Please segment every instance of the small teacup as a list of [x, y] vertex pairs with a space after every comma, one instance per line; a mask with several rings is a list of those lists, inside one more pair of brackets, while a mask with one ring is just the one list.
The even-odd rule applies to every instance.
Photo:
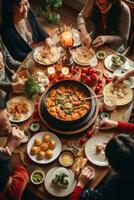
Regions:
[[104, 98], [104, 108], [109, 111], [111, 111], [115, 109], [116, 108], [117, 100], [115, 96], [107, 96], [105, 97]]

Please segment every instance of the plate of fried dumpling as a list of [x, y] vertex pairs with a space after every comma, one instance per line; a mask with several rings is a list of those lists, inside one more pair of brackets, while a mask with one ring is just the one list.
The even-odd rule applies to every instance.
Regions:
[[41, 164], [46, 164], [51, 162], [55, 160], [59, 155], [61, 151], [61, 143], [58, 137], [54, 134], [53, 133], [44, 131], [36, 134], [32, 137], [28, 143], [27, 148], [27, 152], [30, 158], [35, 162]]

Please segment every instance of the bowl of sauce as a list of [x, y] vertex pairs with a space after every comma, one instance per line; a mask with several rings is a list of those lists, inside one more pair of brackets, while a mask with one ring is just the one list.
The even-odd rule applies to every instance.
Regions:
[[69, 150], [66, 150], [62, 152], [61, 153], [59, 157], [59, 161], [60, 165], [61, 165], [65, 167], [70, 167], [72, 164], [73, 166], [73, 164], [75, 160], [75, 156], [73, 152]]

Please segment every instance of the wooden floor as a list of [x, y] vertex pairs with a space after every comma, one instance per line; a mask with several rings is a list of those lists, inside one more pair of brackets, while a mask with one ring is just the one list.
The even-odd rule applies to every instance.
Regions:
[[[68, 25], [72, 25], [72, 26], [76, 27], [76, 20], [78, 12], [71, 8], [63, 5], [62, 8], [58, 9], [58, 13], [59, 13], [61, 17], [60, 16], [60, 20], [59, 22], [55, 24], [51, 24], [47, 22], [46, 21], [43, 17], [38, 17], [38, 19], [44, 29], [49, 33], [55, 28], [59, 27], [60, 25], [64, 25], [64, 24]], [[39, 8], [40, 4], [40, 1], [34, 0], [30, 0], [32, 1], [31, 4], [33, 8], [35, 11]], [[129, 57], [130, 59], [134, 61], [134, 53], [133, 51]]]

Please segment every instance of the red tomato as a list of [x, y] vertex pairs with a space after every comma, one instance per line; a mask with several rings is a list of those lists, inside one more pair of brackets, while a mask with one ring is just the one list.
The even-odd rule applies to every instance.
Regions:
[[85, 73], [82, 73], [80, 76], [81, 81], [82, 80], [85, 80], [87, 76]]
[[98, 86], [96, 86], [95, 91], [96, 95], [97, 94], [100, 92], [101, 88]]
[[90, 77], [87, 77], [85, 80], [85, 81], [87, 85], [91, 85], [92, 83], [92, 81]]
[[102, 84], [102, 80], [100, 80], [99, 79], [98, 84]]
[[92, 131], [89, 130], [87, 133], [87, 137], [90, 138], [92, 135]]
[[112, 80], [108, 77], [106, 77], [106, 83], [110, 83], [111, 81]]
[[94, 72], [92, 75], [91, 73], [91, 80], [93, 81], [97, 81], [97, 76]]
[[75, 75], [77, 72], [77, 71], [74, 67], [72, 70], [71, 68], [71, 73]]
[[54, 75], [52, 75], [49, 77], [50, 81], [52, 81], [57, 77]]
[[52, 80], [51, 81], [53, 84], [57, 82], [57, 79], [55, 78]]
[[93, 68], [89, 68], [88, 71], [88, 72], [90, 75], [96, 72], [95, 71]]
[[97, 86], [100, 86], [98, 87], [102, 88], [102, 83], [98, 83]]
[[84, 136], [80, 138], [80, 144], [83, 145], [86, 141], [87, 140], [85, 136]]
[[81, 73], [83, 73], [87, 74], [88, 73], [88, 69], [86, 68], [82, 68], [81, 71]]
[[58, 74], [58, 79], [61, 80], [64, 78], [63, 74], [61, 73]]

